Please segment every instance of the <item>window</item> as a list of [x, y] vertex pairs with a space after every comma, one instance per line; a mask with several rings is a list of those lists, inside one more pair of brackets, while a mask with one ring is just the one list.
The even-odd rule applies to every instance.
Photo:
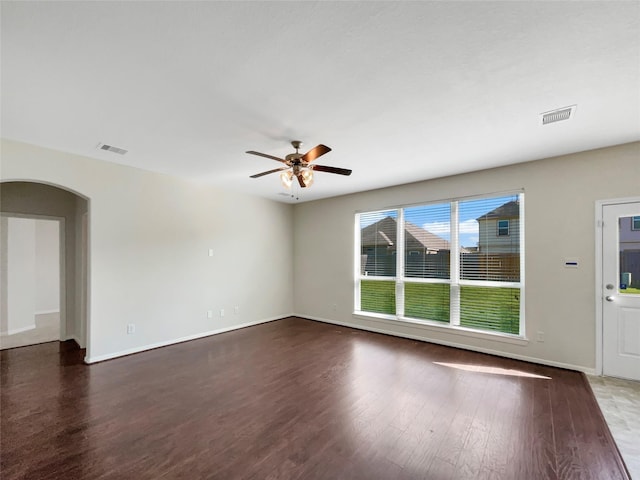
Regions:
[[497, 223], [497, 236], [509, 236], [509, 220], [498, 220]]
[[522, 229], [523, 193], [514, 195], [452, 201], [356, 214], [356, 248], [360, 256], [356, 270], [356, 299], [355, 310], [359, 313], [443, 325], [451, 327], [523, 335], [522, 268], [521, 235]]
[[640, 230], [640, 216], [635, 216], [633, 217], [632, 218], [632, 230], [636, 231], [639, 230]]
[[395, 314], [396, 309], [394, 292], [395, 288], [396, 260], [395, 249], [397, 210], [388, 210], [376, 212], [363, 213], [358, 216], [360, 232], [359, 238], [360, 246], [360, 284], [361, 288], [360, 297], [362, 303], [369, 313]]

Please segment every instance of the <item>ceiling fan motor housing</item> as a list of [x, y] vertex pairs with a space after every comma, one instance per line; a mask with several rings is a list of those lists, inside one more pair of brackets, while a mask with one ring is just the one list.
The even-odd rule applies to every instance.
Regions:
[[285, 159], [286, 161], [292, 163], [290, 164], [301, 163], [300, 158], [304, 155], [297, 153], [294, 153], [286, 155]]

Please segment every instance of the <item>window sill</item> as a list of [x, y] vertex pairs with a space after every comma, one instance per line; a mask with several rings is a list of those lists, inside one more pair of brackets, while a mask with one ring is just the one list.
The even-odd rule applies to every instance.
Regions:
[[488, 340], [518, 345], [529, 345], [529, 340], [525, 337], [497, 332], [480, 331], [464, 327], [441, 324], [435, 322], [425, 321], [403, 317], [397, 317], [392, 315], [380, 314], [358, 311], [354, 311], [353, 316], [389, 326], [405, 325], [406, 326], [417, 327], [423, 330]]

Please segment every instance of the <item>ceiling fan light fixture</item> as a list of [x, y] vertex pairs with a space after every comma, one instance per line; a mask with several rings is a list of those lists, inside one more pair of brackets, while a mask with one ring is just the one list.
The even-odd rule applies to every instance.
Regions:
[[258, 178], [273, 173], [280, 172], [280, 178], [281, 182], [285, 188], [290, 189], [295, 179], [302, 188], [310, 187], [314, 181], [314, 175], [313, 170], [330, 173], [348, 176], [353, 172], [349, 169], [347, 169], [316, 164], [312, 162], [321, 156], [331, 151], [330, 147], [320, 144], [303, 154], [298, 153], [301, 142], [297, 141], [290, 142], [297, 152], [287, 155], [283, 158], [251, 150], [246, 153], [271, 159], [285, 165], [280, 167], [256, 174], [250, 176], [250, 178]]
[[293, 172], [290, 170], [286, 170], [282, 172], [281, 172], [280, 176], [281, 182], [284, 187], [288, 189], [290, 189], [293, 181]]
[[313, 173], [311, 169], [304, 169], [301, 173], [303, 181], [306, 187], [310, 187], [313, 183], [314, 179], [313, 177]]

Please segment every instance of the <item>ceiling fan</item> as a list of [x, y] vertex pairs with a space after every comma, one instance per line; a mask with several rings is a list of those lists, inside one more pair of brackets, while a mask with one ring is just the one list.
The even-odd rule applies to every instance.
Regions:
[[246, 153], [260, 156], [274, 160], [285, 164], [285, 166], [256, 174], [249, 177], [255, 178], [281, 171], [280, 178], [283, 184], [286, 188], [290, 188], [293, 182], [294, 176], [298, 181], [301, 188], [310, 187], [313, 182], [313, 171], [319, 171], [349, 176], [353, 170], [315, 164], [311, 163], [319, 157], [331, 151], [331, 148], [321, 144], [313, 148], [303, 155], [298, 152], [302, 142], [294, 140], [291, 143], [295, 149], [295, 153], [288, 154], [284, 159], [270, 155], [254, 151], [247, 151]]

